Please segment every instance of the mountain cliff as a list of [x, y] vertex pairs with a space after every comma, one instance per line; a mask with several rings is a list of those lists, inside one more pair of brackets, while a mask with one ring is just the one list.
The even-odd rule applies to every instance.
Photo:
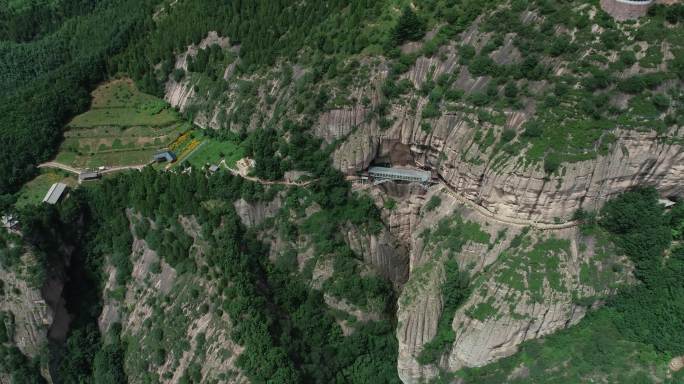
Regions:
[[[161, 97], [187, 120], [187, 137], [201, 137], [217, 147], [215, 156], [200, 166], [188, 156], [168, 167], [154, 166], [80, 186], [57, 206], [17, 208], [22, 224], [19, 237], [3, 241], [0, 275], [4, 294], [0, 309], [8, 337], [3, 342], [3, 362], [16, 350], [27, 370], [37, 370], [51, 382], [213, 383], [308, 382], [544, 382], [556, 380], [600, 381], [650, 379], [657, 383], [680, 377], [665, 361], [684, 352], [653, 340], [655, 320], [645, 325], [629, 317], [648, 295], [667, 297], [680, 291], [674, 280], [653, 278], [677, 273], [681, 238], [681, 202], [669, 207], [684, 197], [684, 8], [678, 4], [653, 4], [633, 18], [613, 18], [602, 1], [438, 1], [425, 3], [342, 1], [249, 6], [208, 1], [148, 1], [154, 12], [134, 27], [142, 32], [105, 62], [110, 76], [131, 76], [140, 88]], [[534, 361], [558, 362], [557, 356], [590, 347], [585, 334], [600, 335], [604, 329], [616, 342], [596, 341], [616, 348], [604, 354], [636, 367], [626, 373], [604, 361], [570, 377], [549, 366], [535, 371]], [[368, 180], [367, 168], [378, 165], [430, 171], [429, 184]], [[32, 283], [5, 260], [22, 238], [20, 265], [41, 261]], [[579, 333], [584, 344], [557, 345]], [[12, 373], [2, 365], [1, 381], [14, 383]], [[665, 303], [659, 309], [668, 315], [679, 308]], [[637, 211], [650, 228], [640, 228]], [[638, 350], [639, 363], [625, 351]], [[235, 152], [247, 158], [236, 164]], [[642, 254], [660, 262], [645, 263]]]

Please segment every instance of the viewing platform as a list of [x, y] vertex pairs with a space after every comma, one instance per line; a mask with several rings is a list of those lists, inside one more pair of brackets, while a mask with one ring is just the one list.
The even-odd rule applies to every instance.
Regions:
[[369, 178], [373, 179], [375, 184], [379, 184], [385, 181], [402, 181], [419, 183], [423, 184], [427, 184], [431, 182], [432, 178], [431, 172], [429, 171], [401, 168], [385, 167], [373, 166], [368, 169], [368, 174]]

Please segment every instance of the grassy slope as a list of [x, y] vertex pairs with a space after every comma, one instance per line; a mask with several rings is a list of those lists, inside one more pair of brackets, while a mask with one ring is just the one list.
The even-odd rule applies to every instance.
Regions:
[[619, 383], [644, 383], [663, 382], [667, 375], [667, 357], [657, 353], [653, 347], [646, 344], [627, 341], [618, 331], [610, 319], [608, 311], [601, 311], [591, 315], [579, 325], [545, 338], [524, 343], [518, 353], [513, 356], [484, 367], [464, 370], [456, 374], [472, 384], [517, 383], [569, 383], [592, 382]]
[[160, 98], [140, 92], [130, 80], [113, 80], [97, 88], [93, 93], [93, 98], [90, 110], [74, 118], [67, 126], [64, 141], [57, 156], [56, 161], [79, 168], [91, 168], [101, 166], [115, 166], [145, 164], [150, 161], [152, 154], [162, 148], [169, 147], [178, 155], [178, 165], [187, 159], [192, 166], [202, 167], [208, 164], [218, 164], [224, 157], [229, 167], [244, 156], [244, 151], [236, 142], [213, 139], [199, 131], [192, 130], [190, 124], [183, 119]]
[[93, 93], [93, 100], [90, 110], [76, 117], [68, 124], [65, 139], [60, 148], [57, 161], [81, 168], [89, 167], [130, 165], [147, 163], [154, 152], [172, 142], [188, 125], [181, 120], [180, 116], [163, 101], [153, 96], [142, 93], [128, 80], [115, 80], [99, 87]]
[[50, 171], [42, 174], [25, 184], [19, 192], [16, 205], [19, 207], [23, 207], [27, 205], [36, 204], [40, 203], [53, 183], [61, 182], [73, 187], [77, 184], [77, 180], [73, 177], [67, 176], [63, 173], [55, 171]]

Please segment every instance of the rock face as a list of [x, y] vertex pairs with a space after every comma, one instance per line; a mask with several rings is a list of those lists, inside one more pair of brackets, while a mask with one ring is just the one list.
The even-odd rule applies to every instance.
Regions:
[[[503, 218], [520, 219], [551, 223], [558, 219], [567, 220], [579, 208], [594, 210], [612, 196], [636, 185], [654, 185], [665, 195], [684, 195], [684, 148], [681, 141], [681, 129], [675, 126], [663, 133], [616, 128], [612, 133], [617, 139], [607, 153], [588, 160], [564, 164], [560, 172], [548, 176], [540, 163], [530, 164], [521, 153], [510, 154], [508, 158], [493, 154], [491, 146], [482, 146], [476, 136], [493, 129], [497, 141], [503, 130], [523, 131], [523, 124], [534, 117], [537, 107], [534, 100], [527, 99], [522, 110], [503, 109], [502, 124], [480, 121], [478, 114], [460, 110], [443, 111], [440, 117], [428, 119], [421, 117], [428, 100], [414, 93], [409, 100], [391, 104], [387, 118], [392, 124], [386, 128], [379, 127], [375, 119], [363, 119], [365, 109], [356, 106], [328, 111], [321, 116], [313, 132], [328, 142], [341, 141], [333, 155], [333, 165], [344, 173], [351, 174], [364, 170], [374, 161], [410, 164], [430, 169], [462, 196]], [[408, 80], [419, 90], [428, 78], [436, 79], [445, 73], [454, 76], [454, 86], [467, 94], [482, 91], [492, 80], [487, 76], [475, 77], [458, 62], [458, 47], [447, 46], [440, 49], [440, 55], [418, 58], [415, 63], [401, 78]], [[500, 48], [489, 55], [498, 65], [520, 61], [520, 54], [513, 44], [513, 34], [507, 34]], [[460, 39], [478, 49], [487, 43], [488, 37], [478, 32], [476, 22]], [[372, 78], [373, 86], [365, 88], [369, 99], [376, 101], [382, 97], [378, 91], [386, 74], [378, 65], [378, 77]], [[568, 73], [567, 62], [548, 62], [556, 74]], [[618, 75], [623, 77], [650, 70], [635, 66]], [[529, 87], [541, 93], [548, 85], [543, 82], [530, 82]], [[522, 22], [537, 22], [538, 16], [529, 12]], [[399, 151], [402, 162], [392, 158]]]
[[[0, 267], [0, 279], [3, 283], [2, 296], [0, 300], [0, 313], [5, 314], [5, 324], [12, 343], [16, 345], [23, 354], [30, 357], [36, 357], [47, 343], [48, 329], [54, 319], [54, 311], [46, 302], [41, 293], [40, 289], [33, 287], [21, 276], [16, 273]], [[22, 258], [25, 262], [33, 257], [29, 254], [25, 254]]]
[[[195, 96], [195, 92], [191, 83], [183, 81], [177, 82], [170, 78], [165, 87], [165, 100], [175, 107], [182, 111], [186, 109], [190, 100]], [[195, 56], [199, 49], [203, 49], [213, 45], [218, 45], [223, 48], [228, 47], [230, 43], [228, 38], [220, 37], [216, 31], [210, 31], [207, 36], [197, 45], [192, 44], [188, 46], [186, 52], [177, 57], [174, 68], [187, 71], [188, 67], [188, 58]]]
[[[521, 132], [523, 124], [533, 116], [536, 106], [532, 102], [522, 111], [504, 110], [505, 121], [502, 127], [496, 127], [487, 122], [477, 123], [477, 116], [463, 112], [448, 112], [435, 119], [424, 119], [420, 116], [427, 101], [420, 98], [414, 108], [409, 105], [393, 105], [388, 115], [393, 123], [385, 130], [372, 120], [358, 123], [359, 109], [329, 111], [322, 116], [314, 130], [321, 137], [328, 141], [341, 140], [333, 155], [333, 165], [344, 173], [351, 174], [364, 170], [374, 161], [389, 160], [399, 144], [410, 152], [401, 154], [403, 162], [430, 169], [462, 196], [501, 217], [549, 222], [559, 219], [567, 220], [577, 208], [595, 209], [612, 196], [636, 185], [654, 185], [665, 195], [684, 195], [684, 146], [676, 139], [681, 134], [675, 127], [665, 134], [619, 129], [613, 132], [617, 139], [606, 155], [599, 155], [593, 159], [563, 165], [563, 171], [552, 175], [546, 175], [541, 163], [529, 164], [517, 153], [502, 161], [493, 161], [489, 147], [481, 148], [476, 139], [478, 131], [495, 129], [497, 138], [505, 128]], [[410, 80], [419, 88], [429, 72], [435, 77], [445, 73], [458, 74], [456, 84], [467, 93], [482, 89], [489, 81], [488, 77], [473, 77], [453, 59], [457, 55], [448, 48], [444, 62], [434, 58], [419, 58], [416, 63], [403, 77]], [[515, 52], [515, 48], [505, 43], [498, 51]], [[466, 34], [473, 44], [483, 44], [474, 35]], [[516, 54], [501, 55], [501, 60], [515, 60]], [[430, 130], [423, 129], [425, 123], [429, 124]], [[565, 71], [561, 65], [556, 71]], [[350, 126], [350, 120], [357, 124]]]
[[[380, 90], [390, 69], [383, 57], [369, 66], [369, 80], [348, 90], [354, 101], [327, 109], [316, 117], [311, 132], [328, 144], [336, 143], [332, 161], [335, 168], [350, 176], [364, 170], [373, 162], [429, 168], [453, 194], [440, 193], [440, 186], [426, 191], [418, 187], [388, 183], [378, 187], [354, 186], [371, 194], [380, 208], [390, 197], [396, 201], [396, 207], [382, 210], [386, 228], [372, 235], [351, 227], [344, 235], [347, 244], [378, 272], [393, 282], [400, 295], [398, 305], [399, 375], [405, 383], [417, 383], [436, 376], [440, 370], [454, 371], [467, 366], [480, 366], [514, 353], [521, 342], [546, 335], [577, 323], [587, 311], [575, 299], [610, 295], [608, 287], [582, 278], [582, 270], [591, 269], [607, 274], [606, 260], [597, 260], [594, 240], [582, 238], [576, 229], [522, 231], [521, 221], [533, 225], [569, 221], [576, 209], [596, 210], [609, 198], [637, 185], [654, 185], [663, 196], [684, 196], [684, 153], [680, 126], [661, 133], [617, 128], [610, 133], [616, 137], [608, 150], [582, 161], [562, 165], [558, 172], [548, 175], [540, 162], [530, 163], [522, 153], [499, 154], [477, 137], [491, 131], [496, 143], [505, 129], [521, 134], [525, 123], [531, 120], [540, 107], [533, 98], [526, 98], [519, 109], [504, 109], [496, 123], [480, 118], [467, 103], [454, 103], [455, 108], [441, 111], [440, 118], [422, 118], [428, 99], [418, 91], [422, 86], [446, 73], [454, 77], [453, 87], [467, 95], [484, 90], [493, 83], [489, 76], [474, 76], [460, 62], [458, 45], [447, 45], [430, 57], [421, 57], [400, 77], [414, 86], [407, 96], [387, 104]], [[490, 236], [490, 244], [467, 242], [454, 257], [460, 268], [473, 278], [472, 293], [449, 320], [456, 339], [436, 363], [422, 365], [416, 360], [425, 346], [435, 335], [443, 313], [442, 283], [445, 278], [445, 256], [421, 236], [439, 221], [456, 214], [476, 224]], [[178, 84], [168, 81], [166, 99], [183, 110], [190, 101], [207, 107], [200, 110], [196, 122], [202, 126], [217, 127], [212, 116], [234, 109], [236, 93], [229, 81], [224, 101], [212, 104], [193, 93], [188, 81]], [[293, 91], [267, 75], [244, 79], [264, 83], [258, 91], [257, 111], [243, 129], [255, 129], [260, 118], [268, 121], [276, 113], [263, 102], [267, 95], [278, 101], [288, 118], [301, 119], [293, 110]], [[253, 226], [274, 215], [281, 205], [270, 203], [249, 204], [242, 199], [234, 205], [244, 224]], [[501, 45], [488, 56], [499, 65], [519, 63], [523, 57], [514, 44], [515, 34], [506, 34]], [[459, 44], [470, 44], [478, 51], [488, 43], [489, 34], [478, 32], [477, 21], [459, 37]], [[314, 288], [330, 277], [332, 267], [321, 261], [314, 270]], [[531, 94], [542, 95], [551, 88], [547, 81], [529, 81], [525, 85]], [[567, 64], [550, 58], [546, 64], [556, 76], [572, 73]], [[272, 257], [292, 245], [271, 232]], [[619, 78], [656, 70], [633, 66], [615, 75]], [[524, 11], [520, 20], [525, 23], [542, 23], [542, 15]], [[610, 103], [626, 109], [631, 96], [618, 94]], [[437, 210], [427, 211], [425, 203], [435, 196], [443, 201]], [[311, 251], [297, 248], [299, 265], [310, 258]], [[411, 43], [403, 52], [418, 52], [421, 43]], [[629, 281], [625, 275], [609, 276], [613, 283]], [[300, 79], [307, 70], [295, 67], [293, 79]], [[669, 61], [673, 54], [663, 47], [663, 57]], [[388, 111], [381, 119], [378, 111], [382, 105]], [[538, 249], [555, 246], [548, 254]], [[523, 243], [511, 246], [518, 235]], [[177, 62], [177, 68], [184, 65], [185, 56]], [[516, 264], [516, 260], [528, 260], [527, 264]], [[626, 264], [621, 258], [610, 262]], [[480, 107], [485, 114], [495, 111]]]
[[[585, 314], [586, 308], [576, 303], [577, 298], [608, 295], [613, 292], [606, 286], [582, 279], [580, 271], [590, 267], [607, 274], [607, 263], [596, 261], [596, 254], [592, 240], [582, 238], [575, 227], [554, 231], [530, 231], [525, 237], [528, 244], [516, 251], [506, 250], [524, 227], [503, 222], [551, 223], [569, 220], [578, 208], [596, 210], [608, 199], [634, 186], [653, 185], [665, 196], [684, 196], [684, 150], [679, 127], [664, 133], [617, 129], [612, 132], [617, 137], [607, 153], [588, 160], [567, 164], [557, 174], [547, 175], [540, 164], [529, 164], [518, 153], [498, 162], [487, 147], [481, 147], [476, 138], [478, 132], [493, 129], [497, 138], [505, 128], [521, 133], [523, 124], [532, 118], [537, 107], [532, 101], [521, 110], [504, 110], [503, 126], [496, 127], [467, 112], [447, 112], [435, 119], [423, 119], [421, 115], [427, 101], [419, 97], [415, 103], [398, 103], [390, 106], [388, 116], [391, 126], [383, 128], [372, 119], [362, 119], [363, 112], [358, 106], [324, 112], [313, 131], [327, 142], [340, 141], [333, 155], [333, 166], [350, 175], [362, 171], [374, 162], [416, 166], [432, 170], [442, 182], [461, 197], [492, 214], [484, 216], [461, 205], [449, 195], [432, 190], [425, 196], [397, 191], [403, 187], [388, 183], [371, 191], [380, 207], [388, 195], [399, 200], [396, 210], [382, 212], [391, 232], [409, 252], [409, 278], [403, 288], [398, 304], [399, 375], [404, 383], [418, 383], [437, 376], [440, 370], [455, 371], [464, 367], [481, 366], [514, 353], [523, 341], [543, 336], [577, 323]], [[424, 346], [435, 336], [443, 308], [441, 284], [444, 279], [444, 258], [425, 244], [421, 234], [455, 209], [466, 219], [479, 223], [493, 240], [504, 230], [505, 235], [492, 246], [468, 243], [456, 257], [460, 268], [468, 270], [476, 283], [469, 298], [457, 310], [450, 322], [456, 336], [453, 344], [436, 363], [424, 365], [416, 361]], [[467, 94], [482, 90], [491, 80], [487, 77], [473, 77], [466, 68], [460, 67], [451, 48], [445, 48], [441, 58], [418, 58], [414, 66], [403, 76], [420, 89], [429, 74], [435, 78], [444, 73], [456, 75], [455, 84]], [[558, 243], [564, 245], [542, 258], [558, 264], [542, 271], [524, 270], [513, 261], [534, 257], [544, 246]], [[507, 35], [503, 47], [489, 55], [498, 63], [518, 61], [520, 56]], [[441, 196], [442, 204], [439, 210], [429, 213], [420, 208], [433, 195]], [[468, 30], [463, 37], [464, 42], [480, 47], [487, 41]], [[610, 276], [614, 283], [626, 282], [630, 279], [625, 275]], [[549, 63], [558, 75], [566, 72], [565, 66]], [[539, 92], [545, 84], [530, 84]], [[379, 94], [372, 94], [370, 98], [377, 101]], [[380, 88], [379, 80], [371, 89]], [[636, 73], [632, 68], [626, 76]], [[627, 263], [622, 258], [615, 263]]]
[[[368, 126], [358, 130], [342, 144], [334, 154], [334, 165], [344, 172], [352, 173], [365, 169], [378, 155], [383, 145], [389, 142], [399, 142], [409, 147], [416, 164], [429, 167], [446, 183], [463, 196], [499, 216], [517, 219], [528, 219], [543, 222], [553, 222], [555, 218], [569, 219], [577, 208], [595, 209], [612, 196], [636, 185], [654, 185], [665, 195], [684, 195], [684, 148], [679, 144], [666, 142], [654, 132], [616, 131], [617, 141], [608, 155], [581, 162], [566, 164], [564, 174], [548, 176], [540, 166], [526, 166], [513, 159], [499, 166], [485, 162], [471, 162], [464, 159], [481, 157], [482, 153], [473, 139], [476, 131], [467, 121], [465, 116], [446, 115], [434, 122], [430, 133], [423, 132], [420, 127], [420, 118], [403, 111], [392, 128], [385, 131], [375, 130]], [[519, 129], [525, 118], [523, 113], [509, 113], [506, 128]]]
[[234, 204], [236, 211], [242, 222], [246, 226], [253, 226], [258, 225], [267, 218], [272, 217], [277, 213], [281, 206], [280, 198], [276, 198], [269, 202], [260, 202], [250, 203], [243, 199], [237, 200]]
[[[365, 169], [374, 161], [380, 160], [429, 168], [462, 196], [501, 217], [553, 223], [557, 219], [566, 220], [580, 207], [591, 210], [597, 208], [607, 199], [635, 185], [654, 185], [665, 195], [683, 195], [684, 187], [680, 181], [684, 176], [684, 151], [681, 141], [676, 140], [681, 134], [676, 127], [664, 133], [617, 129], [611, 133], [617, 138], [607, 153], [588, 160], [562, 165], [561, 171], [548, 176], [540, 163], [530, 164], [520, 152], [497, 160], [492, 148], [478, 144], [477, 135], [492, 129], [497, 141], [504, 129], [522, 133], [522, 125], [534, 116], [537, 108], [534, 99], [526, 99], [522, 110], [503, 110], [503, 124], [480, 121], [476, 113], [462, 110], [444, 111], [439, 118], [425, 119], [420, 116], [429, 100], [415, 92], [408, 101], [389, 104], [387, 118], [391, 123], [389, 127], [379, 124], [376, 112], [383, 99], [381, 89], [388, 72], [388, 64], [381, 59], [369, 65], [370, 74], [367, 81], [353, 87], [349, 92], [358, 101], [347, 107], [330, 109], [318, 115], [311, 132], [329, 143], [338, 142], [333, 155], [333, 165], [344, 173], [352, 174]], [[419, 90], [427, 80], [446, 74], [454, 76], [454, 87], [463, 91], [466, 95], [484, 90], [492, 80], [487, 76], [474, 77], [459, 61], [459, 48], [453, 44], [440, 48], [439, 55], [418, 58], [408, 71], [401, 76]], [[179, 83], [167, 81], [166, 100], [183, 110], [191, 102], [199, 108], [194, 121], [202, 126], [217, 127], [216, 118], [221, 112], [230, 113], [235, 107], [237, 90], [230, 85], [224, 103], [205, 100], [205, 95], [195, 95], [190, 81], [185, 79]], [[263, 79], [244, 79], [260, 81], [265, 84], [256, 101], [262, 118], [272, 116], [274, 112], [264, 100], [268, 95], [289, 106], [293, 86], [282, 88], [279, 82], [270, 78], [275, 70]], [[522, 57], [514, 44], [515, 34], [506, 34], [501, 46], [489, 55], [498, 64], [518, 63]], [[186, 68], [188, 56], [195, 54], [198, 48], [213, 44], [227, 47], [229, 40], [211, 32], [197, 47], [193, 46], [177, 58], [176, 67]], [[478, 31], [478, 21], [460, 36], [461, 42], [479, 49], [487, 44], [489, 36]], [[548, 61], [548, 65], [556, 75], [569, 73], [568, 62]], [[550, 86], [543, 81], [528, 83], [530, 90], [539, 94]], [[520, 16], [525, 23], [540, 22], [540, 16], [530, 11]], [[622, 77], [653, 70], [641, 69], [636, 65], [615, 76]], [[248, 131], [258, 125], [259, 113], [255, 113], [246, 127]], [[663, 57], [672, 57], [671, 53], [664, 47]], [[613, 102], [625, 104], [628, 97]]]
[[[218, 381], [232, 383], [247, 383], [247, 378], [236, 367], [236, 360], [243, 348], [231, 339], [232, 325], [231, 319], [225, 314], [201, 309], [208, 303], [209, 297], [218, 293], [216, 285], [192, 274], [179, 274], [173, 267], [160, 258], [156, 251], [152, 250], [144, 239], [136, 238], [132, 223], [131, 230], [134, 236], [130, 258], [133, 264], [131, 278], [124, 288], [123, 297], [112, 297], [112, 288], [116, 288], [116, 269], [111, 267], [107, 268], [109, 275], [105, 287], [104, 307], [98, 320], [101, 331], [106, 332], [112, 324], [118, 322], [122, 324], [122, 333], [135, 341], [129, 348], [126, 364], [136, 364], [143, 362], [151, 365], [129, 371], [129, 382], [144, 382], [144, 377], [130, 376], [133, 371], [137, 374], [156, 373], [168, 383], [178, 383], [185, 382], [188, 369], [198, 370], [202, 382]], [[200, 227], [194, 217], [179, 217], [179, 222], [185, 231], [194, 241], [191, 251], [200, 257], [205, 244], [200, 234]], [[151, 355], [154, 351], [149, 351], [149, 345], [163, 345], [167, 352], [153, 364], [150, 355], [140, 361], [141, 354]], [[129, 210], [128, 215], [131, 223], [146, 219]]]
[[408, 280], [408, 250], [393, 237], [389, 231], [384, 228], [377, 234], [364, 234], [360, 232], [351, 225], [347, 233], [345, 233], [346, 241], [354, 252], [363, 257], [364, 262], [371, 265], [384, 277], [391, 281], [396, 288], [400, 287]]
[[[580, 270], [590, 268], [610, 275], [608, 264], [627, 262], [614, 255], [612, 260], [596, 261], [594, 254], [598, 251], [605, 253], [605, 244], [582, 238], [576, 228], [553, 231], [539, 231], [501, 224], [463, 206], [449, 195], [436, 188], [427, 194], [442, 199], [439, 208], [429, 212], [421, 210], [419, 223], [411, 235], [410, 277], [398, 301], [398, 329], [399, 351], [398, 368], [400, 377], [404, 383], [418, 383], [437, 376], [440, 370], [456, 371], [464, 367], [481, 366], [516, 352], [518, 345], [524, 341], [546, 335], [575, 324], [585, 315], [586, 308], [575, 303], [578, 298], [609, 295], [612, 291], [607, 286], [586, 278], [580, 278]], [[453, 343], [435, 363], [425, 365], [418, 363], [417, 359], [423, 348], [436, 334], [443, 308], [442, 283], [445, 278], [444, 264], [447, 259], [441, 241], [426, 238], [425, 231], [436, 228], [436, 223], [455, 215], [475, 224], [490, 236], [489, 244], [468, 241], [454, 257], [460, 269], [468, 272], [471, 277], [471, 294], [458, 308], [450, 321], [455, 337]], [[611, 281], [617, 283], [629, 281], [628, 271], [609, 276]]]

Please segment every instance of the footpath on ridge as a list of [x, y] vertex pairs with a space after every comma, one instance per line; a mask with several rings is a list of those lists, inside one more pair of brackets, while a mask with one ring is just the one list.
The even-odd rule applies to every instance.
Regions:
[[[558, 230], [575, 227], [579, 224], [576, 220], [572, 220], [560, 223], [548, 223], [525, 219], [519, 219], [499, 216], [486, 208], [466, 198], [454, 190], [445, 181], [440, 178], [438, 183], [443, 191], [461, 203], [476, 211], [480, 214], [488, 218], [503, 224], [518, 226], [528, 226], [540, 230]], [[314, 180], [303, 181], [273, 180], [265, 180], [257, 177], [251, 176], [230, 167], [222, 160], [220, 164], [232, 174], [263, 185], [274, 185], [297, 186], [302, 187], [311, 184]], [[79, 169], [57, 162], [51, 161], [39, 165], [38, 168], [54, 168], [77, 174], [85, 171], [85, 169]], [[133, 169], [140, 170], [151, 163], [144, 164], [112, 167], [99, 172], [104, 174]]]

